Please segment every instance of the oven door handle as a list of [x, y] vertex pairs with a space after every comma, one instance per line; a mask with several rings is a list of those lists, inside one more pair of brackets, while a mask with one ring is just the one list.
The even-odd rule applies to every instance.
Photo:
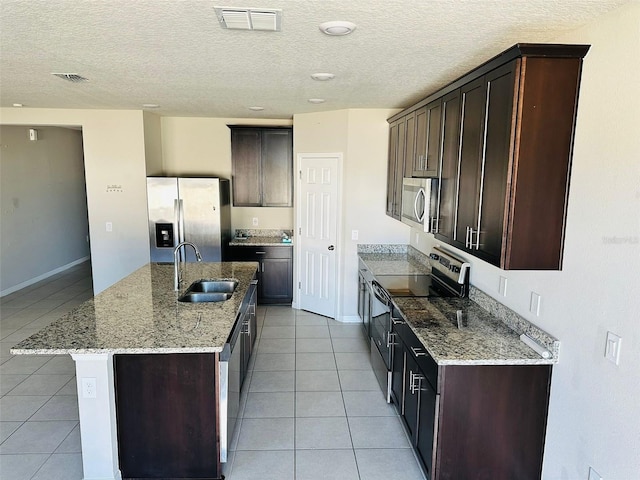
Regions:
[[371, 284], [372, 289], [375, 296], [377, 300], [386, 305], [389, 306], [391, 305], [391, 300], [389, 296], [385, 290], [377, 281], [373, 280]]

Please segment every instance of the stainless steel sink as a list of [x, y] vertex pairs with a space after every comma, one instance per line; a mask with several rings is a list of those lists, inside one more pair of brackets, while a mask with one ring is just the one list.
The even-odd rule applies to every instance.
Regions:
[[179, 302], [194, 303], [208, 303], [225, 301], [231, 298], [238, 284], [237, 280], [205, 280], [204, 279], [195, 282], [189, 286], [183, 295], [178, 298]]

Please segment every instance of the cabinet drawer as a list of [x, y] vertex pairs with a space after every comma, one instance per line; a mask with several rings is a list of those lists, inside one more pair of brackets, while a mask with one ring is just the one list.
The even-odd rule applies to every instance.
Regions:
[[394, 326], [395, 330], [405, 344], [407, 355], [411, 355], [427, 378], [430, 384], [437, 390], [438, 384], [437, 380], [438, 374], [438, 365], [428, 352], [424, 346], [416, 336], [408, 325], [406, 323]]
[[258, 261], [265, 258], [275, 258], [292, 259], [292, 246], [230, 246], [229, 251], [230, 261]]

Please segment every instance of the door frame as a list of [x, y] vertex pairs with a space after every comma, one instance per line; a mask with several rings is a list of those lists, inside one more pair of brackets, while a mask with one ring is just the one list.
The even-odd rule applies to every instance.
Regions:
[[294, 269], [294, 286], [292, 308], [296, 309], [300, 309], [300, 280], [303, 276], [301, 271], [303, 263], [301, 256], [302, 252], [300, 247], [301, 243], [300, 228], [303, 223], [301, 218], [302, 214], [301, 184], [302, 166], [303, 161], [308, 159], [333, 158], [337, 158], [337, 172], [338, 178], [336, 232], [336, 276], [335, 280], [336, 290], [336, 303], [334, 307], [334, 319], [340, 321], [342, 314], [342, 285], [343, 247], [342, 222], [343, 210], [342, 206], [343, 198], [343, 175], [344, 171], [343, 162], [343, 152], [331, 152], [329, 153], [297, 153], [296, 158], [295, 183], [294, 188], [295, 192], [294, 215], [295, 220], [294, 229], [294, 262], [296, 266]]

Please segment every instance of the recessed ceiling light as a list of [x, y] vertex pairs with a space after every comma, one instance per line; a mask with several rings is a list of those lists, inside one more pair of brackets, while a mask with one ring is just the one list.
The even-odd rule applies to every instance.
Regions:
[[264, 109], [264, 107], [258, 106], [252, 106], [247, 108], [249, 108], [249, 110], [256, 111], [263, 111]]
[[318, 81], [326, 81], [335, 78], [335, 75], [331, 73], [315, 73], [311, 75], [311, 78]]
[[312, 98], [308, 99], [308, 102], [314, 104], [320, 104], [325, 102], [325, 99], [315, 98]]
[[356, 26], [354, 23], [346, 21], [328, 21], [330, 22], [325, 22], [319, 25], [320, 30], [324, 33], [328, 35], [337, 36], [347, 35], [351, 33], [355, 30]]
[[13, 107], [22, 107], [25, 106], [21, 103], [13, 103]]
[[159, 108], [159, 106], [158, 104], [146, 103], [141, 106], [144, 108], [154, 109]]

